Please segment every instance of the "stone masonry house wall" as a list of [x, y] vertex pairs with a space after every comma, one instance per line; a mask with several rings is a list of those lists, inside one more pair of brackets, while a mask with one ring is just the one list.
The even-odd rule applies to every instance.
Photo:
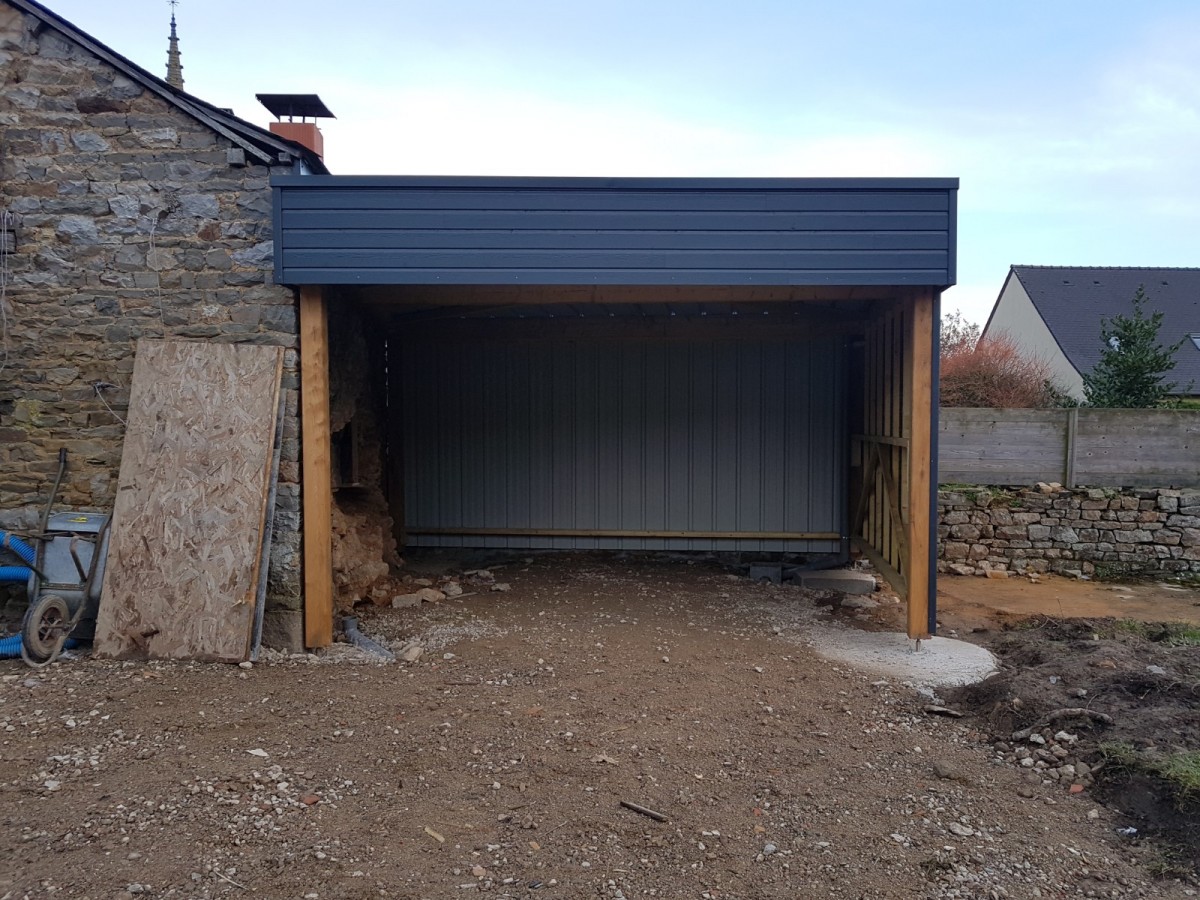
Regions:
[[[285, 349], [286, 418], [267, 599], [276, 643], [294, 643], [300, 633], [297, 319], [293, 290], [272, 283], [270, 168], [228, 137], [178, 106], [155, 76], [132, 77], [26, 8], [0, 0], [0, 212], [9, 243], [0, 370], [0, 529], [33, 529], [54, 477], [59, 447], [69, 450], [68, 472], [58, 507], [108, 511], [114, 502], [136, 339], [155, 338], [282, 345]], [[273, 153], [272, 163], [294, 163], [305, 154], [297, 147], [292, 161]]]
[[938, 570], [944, 573], [968, 575], [992, 572], [1081, 574], [1091, 576], [1100, 568], [1116, 574], [1200, 572], [1200, 492], [1171, 490], [1118, 491], [1101, 489], [1039, 491], [1035, 489], [1012, 491], [999, 488], [939, 491]]

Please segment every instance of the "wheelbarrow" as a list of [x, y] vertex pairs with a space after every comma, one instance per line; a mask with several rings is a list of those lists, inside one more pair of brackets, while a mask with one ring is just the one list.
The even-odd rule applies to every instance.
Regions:
[[36, 558], [27, 583], [28, 607], [22, 623], [22, 658], [29, 666], [40, 667], [55, 661], [69, 637], [89, 642], [94, 638], [105, 560], [107, 554], [110, 517], [106, 514], [85, 512], [59, 512], [49, 516], [43, 534], [38, 537]]
[[37, 547], [26, 585], [28, 604], [21, 628], [21, 657], [30, 667], [42, 667], [54, 661], [70, 638], [88, 641], [93, 640], [108, 545], [110, 515], [90, 512], [52, 512], [67, 465], [67, 450], [59, 450], [59, 470], [41, 519], [39, 535], [35, 536]]

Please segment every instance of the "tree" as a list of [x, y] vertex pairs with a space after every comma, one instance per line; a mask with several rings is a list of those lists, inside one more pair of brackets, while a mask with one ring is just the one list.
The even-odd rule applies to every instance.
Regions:
[[965, 319], [960, 312], [956, 311], [943, 317], [941, 323], [940, 354], [943, 361], [948, 358], [973, 351], [980, 339], [981, 332], [979, 326]]
[[1014, 340], [1003, 334], [981, 339], [979, 328], [956, 312], [944, 318], [942, 324], [940, 362], [940, 393], [942, 406], [955, 407], [1045, 408], [1063, 405], [1064, 392], [1050, 381], [1049, 363], [1040, 357], [1023, 352]]
[[1110, 408], [1146, 408], [1158, 405], [1177, 389], [1177, 384], [1165, 381], [1165, 377], [1176, 365], [1175, 355], [1183, 341], [1165, 348], [1158, 339], [1164, 313], [1157, 311], [1147, 315], [1144, 307], [1147, 301], [1143, 286], [1139, 286], [1133, 298], [1131, 315], [1119, 314], [1110, 319], [1101, 319], [1102, 354], [1093, 370], [1083, 376], [1085, 401], [1090, 406]]

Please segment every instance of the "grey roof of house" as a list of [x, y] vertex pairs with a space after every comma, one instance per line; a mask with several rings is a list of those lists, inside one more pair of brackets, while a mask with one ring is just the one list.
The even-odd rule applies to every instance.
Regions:
[[1159, 337], [1164, 346], [1184, 340], [1176, 356], [1177, 364], [1168, 377], [1184, 393], [1200, 393], [1200, 349], [1188, 335], [1200, 335], [1200, 268], [1071, 267], [1014, 265], [1012, 269], [1071, 364], [1082, 373], [1089, 372], [1101, 356], [1101, 319], [1131, 312], [1133, 295], [1140, 285], [1145, 289], [1148, 310], [1164, 312]]
[[230, 112], [215, 106], [171, 85], [105, 45], [35, 0], [4, 0], [10, 5], [38, 19], [114, 67], [124, 75], [234, 143], [245, 151], [249, 160], [268, 165], [286, 164], [301, 159], [312, 172], [327, 174], [328, 170], [320, 158], [310, 150], [297, 143], [275, 135], [268, 130], [236, 117]]

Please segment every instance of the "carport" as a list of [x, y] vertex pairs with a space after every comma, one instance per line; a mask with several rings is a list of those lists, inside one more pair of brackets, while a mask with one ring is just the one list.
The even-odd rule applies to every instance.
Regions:
[[939, 292], [954, 283], [957, 179], [616, 179], [282, 176], [274, 177], [276, 279], [299, 289], [305, 614], [308, 645], [328, 644], [332, 628], [331, 510], [333, 485], [352, 474], [353, 434], [330, 430], [330, 332], [352, 315], [371, 351], [363, 367], [383, 396], [384, 494], [401, 546], [844, 553], [857, 546], [907, 600], [910, 638], [933, 632]]

